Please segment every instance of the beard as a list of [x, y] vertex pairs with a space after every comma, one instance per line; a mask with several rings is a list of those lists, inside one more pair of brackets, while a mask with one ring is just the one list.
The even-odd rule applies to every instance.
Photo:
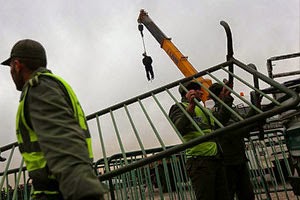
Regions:
[[18, 91], [22, 91], [24, 85], [24, 81], [23, 76], [19, 75], [16, 81], [15, 82], [16, 88]]
[[24, 79], [22, 75], [22, 69], [18, 71], [14, 69], [16, 68], [14, 66], [11, 71], [11, 75], [14, 82], [17, 90], [20, 91], [22, 91], [23, 85], [24, 87]]

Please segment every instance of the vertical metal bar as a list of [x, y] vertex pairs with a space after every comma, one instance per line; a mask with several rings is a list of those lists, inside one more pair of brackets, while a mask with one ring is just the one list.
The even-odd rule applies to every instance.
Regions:
[[[259, 144], [258, 146], [263, 154], [264, 161], [265, 161], [268, 173], [270, 174], [272, 178], [271, 181], [273, 185], [275, 194], [276, 194], [277, 199], [279, 198], [278, 193], [278, 185], [272, 165], [271, 161], [270, 163], [270, 158], [271, 156], [268, 150], [265, 140], [260, 140], [260, 138], [259, 137], [257, 143]], [[265, 135], [267, 135], [266, 137], [268, 138], [268, 134]], [[267, 142], [270, 143], [270, 142], [271, 141]]]
[[[110, 111], [110, 113], [112, 120], [116, 135], [118, 140], [122, 155], [124, 159], [125, 165], [128, 165], [128, 163], [125, 150], [123, 145], [119, 131], [117, 125], [114, 115], [112, 111]], [[133, 175], [131, 171], [130, 175], [131, 173], [132, 180], [134, 177], [134, 173]]]
[[[119, 176], [113, 178], [116, 178], [112, 180], [114, 180], [114, 182], [112, 182], [114, 190], [115, 194], [116, 192], [117, 199], [121, 199], [119, 198], [123, 199], [123, 195], [122, 188], [121, 189], [119, 183], [118, 179], [119, 181]], [[113, 168], [116, 168], [116, 163], [117, 161], [113, 163], [113, 165], [114, 163]], [[112, 181], [111, 179], [108, 181]]]
[[252, 147], [248, 144], [250, 143], [249, 139], [246, 141], [245, 139], [246, 150], [245, 148], [245, 153], [248, 160], [247, 165], [248, 170], [250, 177], [256, 199], [260, 199], [256, 191], [258, 187], [257, 178], [255, 177], [257, 177], [255, 173], [254, 167], [252, 162], [251, 162], [253, 159], [252, 155], [250, 155], [251, 153], [250, 148]]
[[[139, 191], [140, 198], [138, 198], [144, 200], [145, 198], [145, 188], [147, 185], [147, 181], [146, 177], [147, 179], [146, 175], [145, 177], [143, 177], [142, 170], [144, 168], [137, 168], [136, 170], [137, 178], [138, 182], [137, 180], [137, 186], [139, 190], [138, 193]], [[144, 180], [145, 178], [145, 182]]]
[[162, 161], [164, 173], [164, 180], [166, 181], [168, 194], [170, 199], [173, 199], [172, 190], [170, 183], [170, 179], [169, 172], [167, 164], [167, 159], [165, 158], [163, 158]]
[[158, 185], [160, 198], [162, 200], [164, 199], [162, 188], [162, 185], [160, 179], [160, 175], [158, 169], [158, 164], [157, 162], [158, 161], [154, 162], [154, 166], [156, 179]]
[[9, 179], [7, 174], [6, 177], [7, 175], [6, 180], [7, 195], [7, 199], [11, 200], [9, 199], [11, 199], [11, 189], [12, 189], [9, 183]]
[[147, 155], [145, 151], [145, 149], [141, 139], [137, 130], [131, 116], [129, 111], [126, 104], [125, 106], [124, 104], [124, 108], [125, 110], [130, 123], [136, 137], [140, 147], [141, 147], [141, 149], [144, 155]]
[[184, 188], [186, 193], [190, 194], [189, 195], [187, 198], [192, 200], [195, 199], [195, 195], [194, 194], [193, 189], [188, 176], [187, 173], [185, 166], [186, 162], [186, 156], [184, 152], [181, 152], [180, 155], [180, 163], [179, 163], [183, 170], [182, 175], [183, 179], [185, 183]]
[[[14, 151], [15, 147], [14, 144], [12, 148], [8, 159], [7, 162], [4, 173], [1, 180], [0, 184], [0, 188], [2, 189], [4, 184], [5, 179], [7, 176], [7, 172], [9, 168]], [[0, 194], [0, 199], [1, 200], [1, 199], [2, 198]]]
[[252, 162], [254, 163], [250, 162], [248, 164], [252, 170], [249, 172], [252, 172], [252, 181], [256, 195], [256, 198], [261, 199], [262, 199], [262, 195], [260, 183], [257, 178], [259, 176], [258, 171], [258, 167], [257, 160], [255, 158], [253, 151], [254, 150], [253, 147], [254, 146], [253, 141], [251, 138], [249, 138], [248, 147], [249, 148], [248, 153], [248, 157], [250, 161], [254, 161]]
[[[165, 117], [168, 121], [171, 126], [172, 126], [180, 140], [183, 142], [183, 138], [182, 136], [177, 129], [174, 124], [171, 120], [170, 118], [160, 103], [154, 94], [152, 96], [155, 101], [164, 115]], [[167, 91], [169, 92], [168, 88]]]
[[[282, 134], [279, 140], [279, 143], [280, 149], [283, 155], [285, 165], [287, 170], [288, 176], [292, 176], [292, 173], [289, 162], [288, 161], [288, 157], [285, 149], [286, 147], [287, 146], [283, 143], [284, 139], [284, 134], [285, 136], [284, 131], [286, 130], [282, 130], [281, 134]], [[298, 200], [299, 198], [297, 195], [296, 198]], [[282, 140], [281, 138], [282, 136]]]
[[26, 180], [26, 171], [22, 171], [23, 176], [24, 188], [24, 200], [27, 200], [27, 195], [28, 197], [27, 193], [28, 191], [27, 190], [28, 188]]
[[[125, 176], [128, 176], [128, 173], [124, 173], [126, 174], [121, 174], [117, 180], [122, 180], [121, 182], [117, 181], [117, 184], [120, 185], [121, 190], [120, 188], [120, 190], [122, 195], [122, 199], [127, 199], [129, 198], [129, 194], [131, 193], [128, 193], [126, 185], [126, 180], [130, 181], [129, 180], [129, 178]], [[124, 164], [122, 161], [122, 165]], [[131, 194], [132, 196], [132, 193]]]
[[136, 195], [136, 194], [133, 190], [137, 189], [135, 187], [134, 189], [131, 181], [134, 179], [130, 179], [130, 175], [131, 175], [133, 171], [132, 170], [129, 172], [124, 174], [124, 176], [122, 178], [122, 183], [125, 183], [123, 184], [122, 184], [124, 191], [126, 195], [124, 196], [127, 196], [127, 200], [130, 196], [130, 199], [135, 199]]
[[[148, 197], [149, 199], [153, 200], [153, 198], [154, 194], [152, 181], [151, 176], [149, 165], [144, 166], [146, 167], [141, 168], [141, 179], [143, 179], [143, 174], [145, 177], [144, 176], [145, 182], [145, 190], [144, 190], [146, 194], [146, 189], [147, 187]], [[144, 199], [146, 199], [146, 195], [143, 195]]]
[[255, 161], [256, 161], [259, 174], [262, 181], [262, 183], [266, 192], [267, 199], [270, 200], [271, 200], [271, 197], [267, 183], [265, 179], [263, 171], [259, 160], [258, 161], [258, 157], [255, 146], [254, 146], [252, 142], [253, 147], [252, 145]]
[[173, 180], [176, 193], [179, 199], [184, 199], [184, 194], [181, 186], [182, 184], [182, 182], [179, 171], [180, 170], [178, 166], [177, 155], [172, 155], [170, 159], [172, 172], [173, 176]]
[[104, 161], [105, 165], [105, 169], [107, 172], [110, 171], [108, 162], [105, 148], [103, 136], [101, 129], [100, 122], [98, 114], [96, 117], [97, 127], [99, 135], [99, 138], [102, 150]]
[[120, 149], [124, 159], [125, 165], [128, 165], [128, 162], [126, 158], [126, 153], [121, 139], [119, 131], [117, 126], [116, 121], [114, 117], [114, 115], [111, 109], [110, 113], [114, 128], [118, 141]]
[[[226, 57], [227, 61], [231, 60], [233, 57], [233, 53], [232, 36], [231, 31], [229, 26], [225, 21], [221, 21], [220, 23], [224, 28], [226, 33], [227, 39], [227, 55]], [[234, 69], [233, 71], [233, 66], [232, 62], [229, 66], [229, 72], [230, 70], [233, 74]], [[233, 82], [233, 76], [229, 75], [229, 83], [232, 84]]]
[[[257, 108], [261, 110], [261, 101], [259, 97], [259, 93], [258, 92], [254, 92], [254, 95], [252, 97], [253, 99], [252, 100]], [[263, 122], [259, 122], [258, 125], [259, 135], [259, 139], [264, 139], [264, 135]], [[253, 78], [254, 86], [258, 91], [259, 89], [259, 82], [258, 77], [254, 74], [253, 73]], [[253, 64], [248, 64], [248, 66], [257, 71], [257, 69], [255, 65]]]
[[129, 177], [129, 184], [128, 184], [130, 187], [132, 182], [132, 185], [135, 196], [135, 199], [141, 199], [137, 196], [139, 195], [138, 189], [142, 188], [139, 186], [141, 186], [140, 183], [138, 188], [138, 186], [136, 178], [137, 177], [136, 175], [137, 169], [134, 170], [130, 171], [131, 179]]
[[267, 61], [267, 67], [268, 75], [272, 80], [273, 78], [273, 72], [272, 74], [273, 69], [272, 62], [269, 58]]
[[18, 198], [18, 193], [17, 195], [18, 187], [19, 183], [22, 172], [23, 164], [24, 164], [24, 160], [22, 159], [21, 158], [21, 163], [19, 169], [17, 179], [16, 179], [14, 192], [12, 198], [14, 200]]
[[141, 105], [142, 110], [146, 117], [151, 127], [154, 132], [155, 135], [163, 149], [166, 149], [166, 147], [156, 128], [147, 112], [141, 101], [142, 100], [138, 100], [140, 107]]
[[[101, 129], [100, 120], [98, 115], [96, 115], [96, 120], [97, 126], [99, 137], [100, 142], [102, 150], [104, 162], [104, 169], [105, 167], [104, 174], [106, 170], [107, 173], [108, 172], [110, 171], [110, 163], [108, 163], [108, 161], [105, 148], [103, 136]], [[111, 200], [115, 200], [115, 197], [114, 188], [113, 184], [111, 180], [108, 181], [109, 187]], [[95, 167], [97, 167], [96, 165]]]
[[[280, 103], [274, 99], [272, 98], [268, 95], [264, 93], [260, 90], [259, 90], [248, 83], [241, 78], [237, 76], [234, 77], [239, 80], [241, 82], [248, 86], [248, 87], [252, 89], [256, 92], [258, 92], [258, 93], [266, 98], [277, 105], [280, 106]], [[223, 70], [229, 73], [232, 73], [226, 69], [222, 67], [221, 67]]]
[[275, 146], [274, 142], [269, 136], [268, 134], [267, 136], [270, 142], [272, 150], [274, 155], [275, 161], [275, 165], [279, 174], [281, 182], [283, 183], [283, 187], [284, 191], [285, 194], [287, 199], [289, 199], [287, 192], [286, 186], [285, 186], [286, 184], [283, 174], [282, 168], [279, 160], [277, 154], [277, 152], [274, 146]]

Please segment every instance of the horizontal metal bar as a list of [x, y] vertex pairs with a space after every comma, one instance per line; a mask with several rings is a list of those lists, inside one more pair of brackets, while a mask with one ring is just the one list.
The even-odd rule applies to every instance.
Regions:
[[18, 143], [16, 142], [9, 144], [2, 147], [0, 147], [0, 152], [2, 152], [12, 149], [13, 146], [17, 147], [18, 145]]
[[268, 59], [268, 60], [273, 61], [287, 59], [291, 58], [298, 57], [300, 56], [300, 52], [298, 53], [288, 54], [279, 56], [275, 56]]
[[90, 120], [96, 117], [97, 116], [103, 115], [109, 112], [120, 108], [124, 106], [125, 105], [129, 105], [138, 101], [149, 97], [153, 95], [154, 94], [156, 94], [166, 90], [177, 86], [181, 83], [187, 82], [199, 77], [206, 75], [206, 73], [207, 71], [211, 72], [220, 69], [220, 67], [224, 67], [229, 65], [233, 61], [228, 61], [212, 67], [207, 70], [203, 71], [202, 71], [198, 73], [193, 76], [185, 78], [179, 80], [166, 85], [156, 89], [148, 92], [141, 95], [139, 95], [123, 102], [117, 104], [109, 107], [105, 109], [95, 112], [87, 116], [87, 120]]
[[285, 72], [281, 73], [273, 74], [273, 78], [277, 78], [282, 77], [291, 76], [300, 74], [300, 71], [294, 71], [290, 72]]

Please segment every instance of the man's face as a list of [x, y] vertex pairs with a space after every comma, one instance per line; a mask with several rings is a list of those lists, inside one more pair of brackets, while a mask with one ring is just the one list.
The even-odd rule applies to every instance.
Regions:
[[200, 88], [198, 89], [190, 89], [186, 94], [186, 98], [190, 101], [192, 101], [195, 97], [198, 101], [202, 101], [201, 100], [203, 93]]
[[22, 73], [22, 69], [23, 69], [20, 62], [18, 60], [14, 59], [12, 59], [10, 63], [10, 70], [11, 76], [16, 86], [16, 89], [19, 91], [21, 91], [24, 85], [24, 81], [21, 71]]

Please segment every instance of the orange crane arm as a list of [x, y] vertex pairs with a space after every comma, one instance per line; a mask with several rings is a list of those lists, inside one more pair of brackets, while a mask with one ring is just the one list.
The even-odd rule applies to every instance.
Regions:
[[159, 43], [161, 46], [171, 59], [176, 65], [186, 78], [197, 73], [197, 71], [187, 59], [176, 47], [171, 41], [171, 39], [166, 36], [156, 25], [151, 19], [148, 15], [149, 14], [142, 9], [138, 18], [138, 23], [142, 23], [150, 32]]
[[[198, 73], [196, 69], [193, 66], [187, 59], [187, 57], [182, 54], [178, 49], [171, 41], [171, 39], [167, 37], [151, 19], [146, 11], [142, 9], [137, 20], [139, 24], [143, 24], [145, 26], [158, 42], [161, 46], [161, 47], [168, 55], [182, 73], [185, 77], [188, 77]], [[213, 82], [209, 79], [204, 79], [200, 76], [198, 79], [204, 86], [209, 87], [212, 83]], [[203, 90], [204, 94], [202, 100], [207, 100], [208, 92], [205, 90]]]

